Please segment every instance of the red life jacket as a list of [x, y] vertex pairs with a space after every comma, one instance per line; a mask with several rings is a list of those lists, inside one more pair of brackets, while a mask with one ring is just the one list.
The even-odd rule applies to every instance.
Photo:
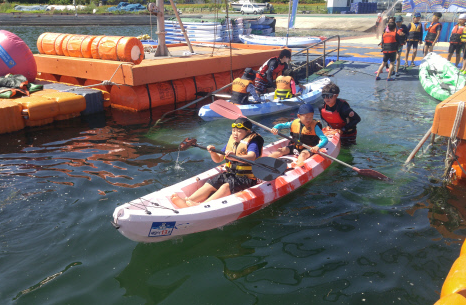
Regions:
[[383, 49], [383, 53], [392, 53], [397, 51], [398, 49], [398, 43], [396, 39], [396, 32], [390, 32], [388, 33], [384, 33], [383, 36], [383, 43], [382, 45]]
[[267, 81], [266, 72], [268, 71], [269, 67], [269, 63], [272, 59], [276, 59], [279, 63], [277, 67], [277, 68], [274, 69], [272, 73], [272, 79], [274, 80], [280, 75], [283, 70], [285, 66], [284, 64], [281, 64], [279, 59], [277, 58], [279, 57], [273, 57], [268, 60], [260, 67], [258, 72], [256, 76], [256, 78], [259, 78], [263, 80], [263, 81]]
[[461, 35], [462, 35], [464, 30], [464, 26], [460, 26], [458, 23], [453, 29], [450, 38], [450, 43], [453, 44], [458, 44], [462, 43], [461, 40]]
[[425, 38], [425, 41], [433, 43], [437, 36], [437, 29], [439, 25], [441, 25], [438, 21], [435, 25], [431, 24], [427, 29], [428, 32]]
[[[341, 118], [339, 111], [339, 107], [333, 112], [330, 111], [326, 109], [327, 105], [324, 104], [324, 106], [321, 111], [321, 117], [334, 129], [340, 129], [346, 125], [346, 121]], [[339, 100], [343, 103], [348, 103], [344, 100], [338, 99], [337, 98], [337, 103]]]

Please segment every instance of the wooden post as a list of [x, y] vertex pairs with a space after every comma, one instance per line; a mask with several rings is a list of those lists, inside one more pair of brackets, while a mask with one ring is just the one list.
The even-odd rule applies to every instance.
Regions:
[[154, 56], [168, 56], [168, 49], [165, 42], [165, 37], [166, 31], [165, 33], [164, 16], [164, 4], [163, 0], [156, 0], [156, 5], [158, 9], [157, 16], [157, 25], [158, 45]]
[[178, 22], [180, 25], [181, 30], [187, 43], [189, 49], [191, 53], [195, 53], [194, 52], [187, 34], [180, 17], [177, 11], [177, 9], [173, 0], [170, 0], [171, 5], [173, 9]]

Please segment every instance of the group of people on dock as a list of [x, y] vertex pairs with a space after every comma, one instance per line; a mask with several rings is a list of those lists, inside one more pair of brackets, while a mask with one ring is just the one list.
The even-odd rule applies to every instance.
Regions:
[[[231, 126], [232, 130], [229, 140], [222, 150], [222, 154], [215, 152], [215, 148], [212, 144], [207, 147], [213, 161], [219, 163], [226, 159], [226, 171], [207, 181], [202, 187], [186, 198], [182, 198], [177, 194], [171, 195], [171, 201], [179, 208], [185, 208], [220, 198], [244, 190], [257, 184], [257, 180], [254, 176], [251, 165], [240, 162], [233, 156], [237, 156], [250, 161], [254, 161], [261, 156], [264, 140], [259, 134], [252, 130], [252, 122], [242, 117], [235, 120]], [[287, 68], [291, 58], [291, 52], [284, 48], [278, 57], [269, 58], [257, 72], [250, 68], [246, 68], [242, 77], [235, 79], [232, 84], [232, 97], [230, 101], [237, 104], [245, 104], [250, 103], [249, 96], [253, 97], [255, 103], [265, 102], [260, 95], [270, 90], [275, 90], [275, 98], [286, 99], [298, 93], [295, 88], [296, 84], [292, 76], [292, 70]], [[294, 141], [272, 153], [267, 157], [278, 158], [285, 155], [295, 155], [297, 159], [292, 166], [299, 167], [315, 153], [325, 152], [324, 146], [329, 142], [322, 130], [322, 123], [314, 118], [315, 109], [311, 104], [302, 104], [298, 109], [297, 118], [292, 121], [275, 125], [270, 132], [277, 135], [280, 129], [290, 128], [290, 134]], [[332, 129], [338, 129], [341, 134], [341, 143], [345, 145], [356, 144], [357, 131], [356, 126], [361, 120], [359, 116], [349, 105], [346, 101], [338, 98], [340, 91], [339, 87], [333, 83], [329, 83], [322, 88], [322, 96], [324, 103], [319, 109], [321, 119]]]
[[[434, 45], [438, 42], [442, 29], [442, 25], [439, 21], [443, 13], [437, 12], [433, 14], [431, 24], [426, 23], [424, 30], [420, 20], [422, 13], [416, 12], [408, 26], [404, 25], [402, 16], [389, 17], [386, 27], [383, 32], [381, 44], [383, 55], [383, 61], [376, 73], [376, 80], [381, 80], [380, 75], [386, 66], [388, 74], [387, 81], [391, 81], [395, 80], [391, 75], [399, 76], [399, 70], [401, 59], [401, 54], [406, 44], [406, 51], [404, 68], [408, 68], [409, 56], [411, 48], [413, 52], [411, 58], [411, 62], [409, 66], [415, 67], [415, 60], [417, 53], [418, 46], [423, 44], [424, 31], [427, 31], [424, 41], [423, 55], [426, 56], [429, 52], [433, 52]], [[462, 65], [461, 72], [466, 75], [466, 32], [464, 32], [466, 19], [466, 14], [459, 14], [458, 22], [453, 28], [449, 39], [450, 43], [448, 54], [448, 60], [450, 61], [454, 53], [456, 54], [456, 61], [455, 65], [458, 66], [461, 59], [461, 52], [463, 51]], [[381, 18], [380, 12], [376, 24], [377, 38], [379, 31], [378, 29], [384, 25]]]

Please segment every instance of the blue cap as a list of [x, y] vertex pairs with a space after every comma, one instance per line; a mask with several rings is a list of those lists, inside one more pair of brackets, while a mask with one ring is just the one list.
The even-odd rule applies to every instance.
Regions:
[[396, 16], [395, 21], [396, 22], [403, 22], [403, 20], [402, 16]]
[[414, 17], [421, 17], [421, 13], [420, 12], [416, 12], [414, 15]]
[[299, 107], [298, 114], [302, 115], [305, 114], [310, 113], [314, 113], [314, 109], [312, 105], [308, 104], [304, 104]]

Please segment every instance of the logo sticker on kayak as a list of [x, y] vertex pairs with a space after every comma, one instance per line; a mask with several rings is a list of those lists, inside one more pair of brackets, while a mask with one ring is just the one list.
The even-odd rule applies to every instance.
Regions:
[[168, 236], [172, 234], [173, 230], [175, 227], [176, 222], [153, 222], [151, 229], [148, 236], [151, 237]]
[[5, 64], [6, 64], [9, 69], [13, 68], [16, 64], [15, 62], [8, 52], [1, 46], [0, 47], [0, 57]]

